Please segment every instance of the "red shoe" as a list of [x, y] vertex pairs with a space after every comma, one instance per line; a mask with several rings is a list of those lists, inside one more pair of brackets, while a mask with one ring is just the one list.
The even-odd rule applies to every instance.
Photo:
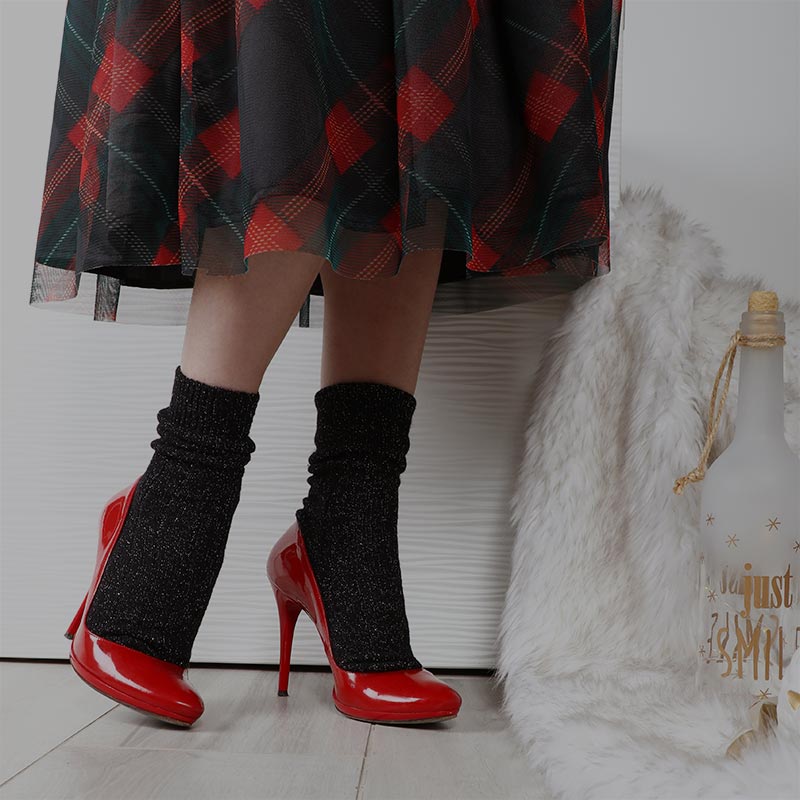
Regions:
[[100, 531], [95, 572], [88, 592], [65, 634], [71, 641], [70, 662], [77, 675], [93, 688], [121, 704], [171, 723], [186, 727], [191, 726], [203, 713], [204, 703], [185, 677], [185, 668], [100, 637], [86, 628], [85, 617], [112, 549], [123, 527], [140, 475], [133, 483], [110, 499], [100, 517]]
[[287, 696], [291, 649], [294, 630], [300, 611], [305, 611], [314, 623], [321, 638], [334, 680], [332, 696], [335, 707], [344, 715], [366, 722], [409, 724], [439, 721], [456, 717], [463, 700], [458, 693], [425, 669], [409, 669], [378, 672], [355, 672], [342, 670], [333, 659], [323, 604], [298, 525], [295, 521], [273, 547], [267, 562], [267, 575], [272, 586], [278, 607], [280, 630], [280, 654], [278, 696]]

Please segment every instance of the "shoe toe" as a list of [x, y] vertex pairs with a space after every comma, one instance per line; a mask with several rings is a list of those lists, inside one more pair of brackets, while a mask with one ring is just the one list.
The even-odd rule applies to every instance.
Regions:
[[461, 695], [453, 688], [426, 670], [422, 670], [425, 674], [425, 691], [423, 701], [425, 708], [433, 713], [445, 715], [456, 715], [460, 709], [462, 702]]
[[139, 710], [184, 724], [192, 724], [204, 711], [204, 702], [185, 676], [184, 668], [111, 641], [87, 631], [82, 626], [72, 644], [70, 659], [77, 672], [85, 681], [104, 694]]
[[462, 700], [460, 694], [425, 669], [378, 672], [344, 673], [348, 678], [334, 688], [334, 700], [339, 710], [361, 719], [391, 722], [429, 721], [438, 718], [450, 718], [458, 713]]

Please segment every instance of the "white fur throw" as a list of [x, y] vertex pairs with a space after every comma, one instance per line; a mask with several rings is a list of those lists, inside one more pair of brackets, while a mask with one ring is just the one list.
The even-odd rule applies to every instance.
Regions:
[[[703, 227], [666, 202], [660, 190], [624, 188], [611, 230], [614, 269], [575, 293], [539, 370], [511, 512], [515, 536], [511, 576], [499, 637], [498, 681], [502, 681], [504, 708], [534, 767], [543, 772], [553, 795], [570, 800], [669, 798], [800, 798], [800, 744], [784, 735], [746, 752], [742, 763], [725, 758], [725, 749], [734, 736], [748, 728], [746, 696], [732, 701], [695, 691], [695, 567], [698, 555], [700, 483], [689, 487], [681, 497], [672, 493], [674, 480], [696, 465], [704, 438], [708, 401], [714, 376], [752, 290], [768, 288], [759, 281], [726, 277], [721, 264], [722, 251]], [[785, 361], [787, 436], [793, 449], [800, 453], [800, 306], [795, 298], [780, 297], [788, 328]], [[711, 461], [730, 440], [737, 393], [738, 359], [723, 425]]]

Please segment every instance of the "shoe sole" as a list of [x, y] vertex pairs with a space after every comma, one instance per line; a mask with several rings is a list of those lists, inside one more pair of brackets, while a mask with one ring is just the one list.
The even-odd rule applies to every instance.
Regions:
[[342, 715], [354, 720], [374, 724], [405, 726], [410, 726], [426, 724], [449, 720], [455, 718], [457, 714], [420, 719], [406, 720], [383, 720], [366, 718], [360, 717], [344, 712], [337, 708]]
[[347, 710], [347, 706], [342, 707], [334, 701], [334, 706], [338, 712], [345, 716], [358, 721], [377, 724], [400, 725], [415, 725], [426, 724], [448, 720], [455, 718], [459, 712], [451, 714], [429, 716], [422, 718], [416, 718], [400, 717], [393, 719], [389, 716], [382, 718], [375, 718], [359, 716], [357, 709]]
[[87, 675], [91, 675], [93, 680], [98, 680], [90, 671], [76, 665], [76, 660], [70, 655], [70, 663], [76, 675], [88, 686], [100, 694], [126, 707], [145, 715], [180, 727], [187, 728], [191, 727], [194, 723], [142, 708], [133, 704], [133, 699], [119, 690], [108, 687], [100, 681], [96, 683], [92, 682], [80, 672], [84, 669]]

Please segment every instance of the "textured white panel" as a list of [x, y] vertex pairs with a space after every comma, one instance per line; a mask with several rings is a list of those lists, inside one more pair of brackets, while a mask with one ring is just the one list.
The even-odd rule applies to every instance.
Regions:
[[[35, 30], [42, 46], [26, 75], [26, 87], [7, 80], [3, 87], [5, 119], [24, 119], [27, 126], [4, 129], [2, 279], [2, 635], [0, 657], [65, 657], [69, 646], [62, 633], [87, 588], [94, 562], [98, 519], [104, 502], [143, 470], [152, 455], [157, 410], [168, 403], [174, 367], [180, 362], [182, 326], [119, 325], [27, 306], [51, 108], [64, 3], [3, 4], [5, 30]], [[563, 297], [474, 314], [433, 316], [425, 352], [408, 466], [401, 487], [401, 556], [415, 654], [431, 667], [493, 667], [496, 632], [507, 581], [510, 546], [507, 505], [518, 456], [516, 449], [541, 345], [564, 308]], [[304, 494], [307, 457], [313, 446], [314, 394], [318, 385], [321, 330], [294, 328], [267, 373], [253, 430], [257, 448], [247, 470], [222, 572], [193, 654], [196, 661], [277, 662], [277, 616], [263, 569], [269, 546], [287, 527]], [[293, 654], [297, 663], [324, 663], [322, 648], [308, 620], [302, 616]], [[619, 124], [612, 130], [612, 206], [618, 200]], [[6, 65], [21, 57], [26, 43], [4, 38]], [[28, 96], [52, 98], [46, 103], [28, 103]]]
[[[88, 584], [96, 545], [97, 523], [102, 504], [147, 466], [155, 433], [155, 411], [168, 402], [173, 370], [179, 359], [183, 327], [118, 326], [15, 307], [15, 329], [21, 340], [48, 342], [47, 349], [7, 347], [4, 358], [2, 656], [59, 657], [67, 652], [62, 632]], [[401, 553], [413, 640], [418, 656], [432, 666], [490, 667], [493, 663], [494, 637], [506, 585], [510, 539], [507, 504], [528, 393], [540, 346], [564, 303], [552, 299], [533, 308], [525, 304], [473, 315], [434, 318], [424, 357], [408, 468], [401, 487]], [[267, 374], [252, 434], [258, 446], [248, 467], [224, 566], [193, 655], [200, 661], [273, 662], [277, 659], [277, 618], [263, 569], [269, 546], [286, 528], [305, 491], [306, 459], [313, 446], [314, 396], [319, 376], [320, 330], [292, 330]], [[307, 620], [299, 626], [295, 655], [303, 663], [322, 663], [322, 650]]]

